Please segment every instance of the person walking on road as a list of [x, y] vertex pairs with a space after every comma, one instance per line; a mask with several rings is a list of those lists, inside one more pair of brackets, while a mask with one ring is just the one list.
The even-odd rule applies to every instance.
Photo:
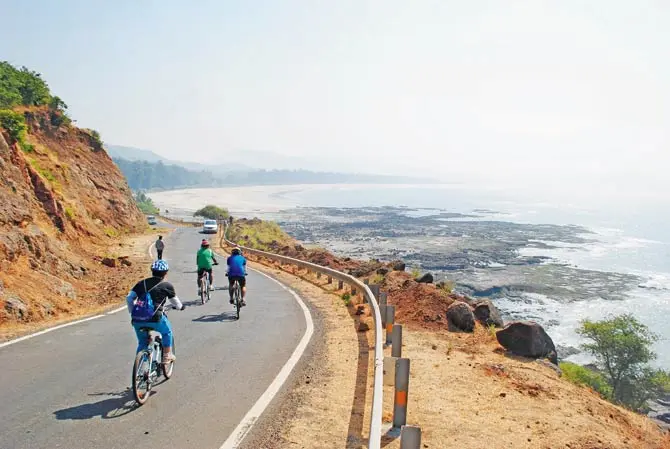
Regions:
[[164, 243], [162, 239], [162, 236], [159, 236], [157, 242], [156, 240], [155, 245], [157, 253], [157, 258], [162, 261], [162, 257], [164, 248]]

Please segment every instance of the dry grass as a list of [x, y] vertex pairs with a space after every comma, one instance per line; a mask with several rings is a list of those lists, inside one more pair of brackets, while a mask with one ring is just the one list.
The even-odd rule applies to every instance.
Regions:
[[[403, 354], [411, 358], [411, 369], [408, 422], [422, 426], [423, 441], [428, 447], [473, 449], [478, 448], [529, 448], [616, 449], [668, 448], [668, 440], [653, 423], [646, 418], [610, 404], [588, 389], [576, 386], [560, 378], [555, 371], [541, 363], [521, 358], [509, 358], [496, 349], [496, 343], [481, 342], [474, 351], [466, 348], [479, 339], [478, 335], [446, 334], [414, 331], [406, 333]], [[393, 444], [386, 448], [400, 447]]]

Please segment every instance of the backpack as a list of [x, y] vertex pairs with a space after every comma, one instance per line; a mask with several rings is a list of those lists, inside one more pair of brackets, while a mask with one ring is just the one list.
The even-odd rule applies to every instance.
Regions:
[[131, 319], [134, 321], [145, 322], [152, 321], [156, 313], [156, 309], [150, 293], [150, 291], [163, 282], [160, 282], [150, 289], [146, 290], [146, 279], [144, 283], [145, 292], [143, 296], [137, 298], [131, 312]]

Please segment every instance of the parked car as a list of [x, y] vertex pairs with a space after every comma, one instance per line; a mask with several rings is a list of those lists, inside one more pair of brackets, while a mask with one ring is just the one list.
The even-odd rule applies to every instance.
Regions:
[[203, 226], [202, 232], [207, 234], [208, 233], [214, 233], [214, 234], [218, 232], [218, 224], [216, 220], [213, 220], [209, 219], [204, 221]]
[[157, 223], [156, 217], [152, 215], [149, 215], [147, 218], [149, 226], [150, 225], [156, 225]]

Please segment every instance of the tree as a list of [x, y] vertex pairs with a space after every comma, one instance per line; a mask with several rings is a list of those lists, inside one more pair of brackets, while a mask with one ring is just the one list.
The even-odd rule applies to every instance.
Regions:
[[650, 347], [653, 343], [658, 340], [658, 336], [650, 331], [646, 326], [638, 321], [630, 314], [620, 316], [596, 322], [584, 320], [577, 332], [591, 341], [581, 347], [595, 357], [597, 366], [601, 371], [611, 388], [611, 396], [614, 401], [637, 410], [644, 406], [648, 400], [661, 393], [670, 390], [670, 375], [662, 370], [649, 368], [648, 363], [657, 357]]
[[208, 219], [218, 220], [220, 218], [228, 218], [229, 214], [228, 210], [214, 205], [208, 205], [196, 211], [193, 215], [195, 217], [202, 217]]

